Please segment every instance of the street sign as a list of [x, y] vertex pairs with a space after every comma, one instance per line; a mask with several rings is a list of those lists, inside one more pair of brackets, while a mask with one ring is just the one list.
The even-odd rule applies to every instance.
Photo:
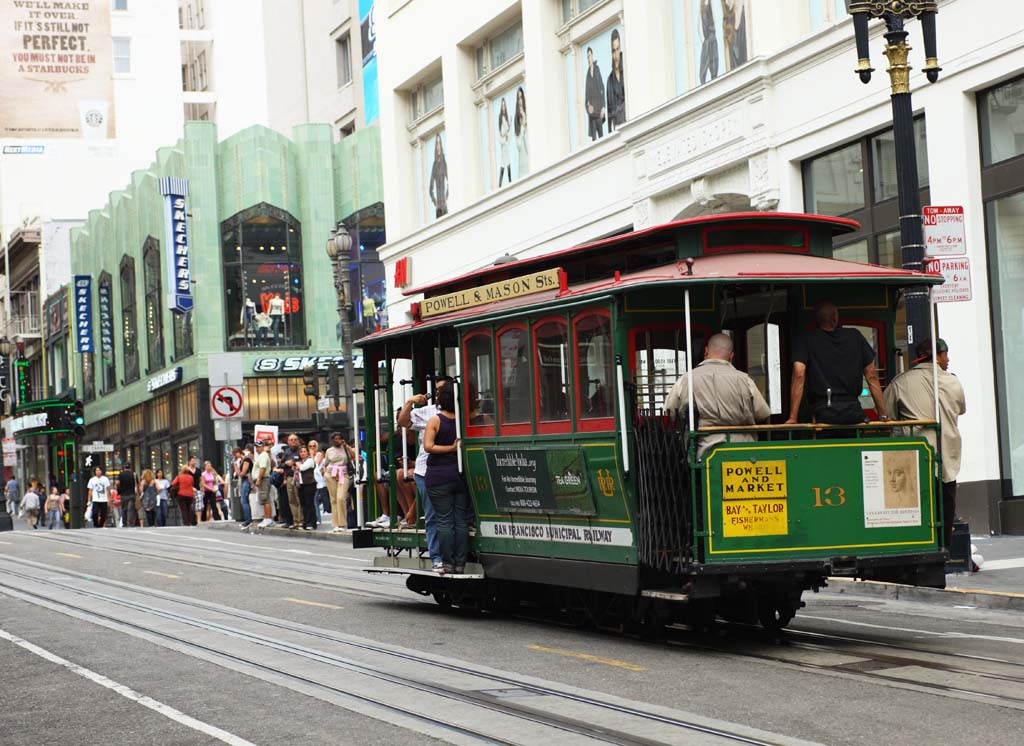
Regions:
[[237, 419], [220, 419], [214, 420], [214, 430], [215, 440], [220, 441], [239, 441], [242, 437], [242, 420]]
[[115, 450], [113, 444], [105, 443], [101, 441], [94, 441], [90, 444], [84, 444], [80, 447], [80, 451], [84, 453], [111, 453]]
[[243, 415], [243, 399], [241, 386], [219, 386], [211, 391], [211, 418], [216, 419], [241, 419]]
[[927, 272], [943, 274], [946, 283], [933, 289], [933, 297], [936, 303], [970, 301], [972, 297], [970, 261], [967, 257], [941, 257], [937, 258], [925, 258], [924, 267]]
[[208, 356], [208, 379], [211, 387], [228, 386], [241, 387], [243, 383], [243, 357], [241, 353], [216, 353]]
[[328, 411], [331, 406], [331, 402], [330, 398], [325, 396], [326, 397], [320, 397], [317, 402], [317, 411]]
[[965, 215], [963, 206], [925, 206], [923, 210], [925, 255], [933, 257], [940, 256], [959, 256], [967, 253], [965, 227]]
[[279, 436], [278, 425], [256, 425], [254, 429], [254, 440], [261, 440], [265, 445], [272, 446], [276, 444]]

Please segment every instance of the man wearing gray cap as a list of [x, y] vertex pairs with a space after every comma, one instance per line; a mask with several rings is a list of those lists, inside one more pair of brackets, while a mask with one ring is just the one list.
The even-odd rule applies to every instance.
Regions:
[[253, 483], [257, 490], [258, 501], [264, 511], [264, 519], [258, 524], [258, 528], [266, 528], [273, 525], [272, 512], [270, 473], [272, 468], [272, 463], [269, 449], [262, 440], [256, 439], [255, 444], [258, 453], [256, 457], [253, 473]]
[[[898, 420], [934, 420], [933, 371], [936, 375], [941, 432], [941, 445], [943, 496], [943, 520], [945, 545], [948, 549], [951, 540], [956, 508], [957, 479], [960, 468], [962, 443], [958, 427], [958, 417], [966, 412], [964, 389], [956, 375], [948, 371], [949, 359], [947, 343], [939, 337], [936, 341], [936, 360], [932, 360], [931, 339], [924, 340], [915, 349], [917, 356], [911, 369], [895, 377], [885, 390], [884, 397], [888, 411]], [[934, 448], [936, 444], [935, 430], [922, 428], [921, 434]]]

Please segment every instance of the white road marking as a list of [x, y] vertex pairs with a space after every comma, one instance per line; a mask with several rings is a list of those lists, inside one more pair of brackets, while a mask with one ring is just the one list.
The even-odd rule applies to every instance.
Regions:
[[284, 600], [298, 604], [330, 609], [341, 610], [343, 607], [331, 604], [305, 600], [292, 597], [285, 597]]
[[874, 624], [833, 618], [822, 617], [800, 614], [799, 618], [830, 622], [854, 626], [867, 627], [891, 631], [897, 631], [950, 638], [972, 639], [1020, 644], [1024, 644], [1024, 638], [980, 635], [957, 632], [941, 632]]
[[252, 742], [204, 722], [200, 721], [169, 706], [137, 692], [102, 675], [77, 665], [29, 642], [0, 629], [0, 638], [8, 641], [46, 660], [61, 666], [74, 673], [115, 692], [126, 698], [152, 710], [170, 719], [231, 746], [256, 746]]
[[[320, 557], [324, 557], [355, 562], [372, 563], [373, 560], [353, 557], [312, 552], [305, 550], [260, 546], [260, 550]], [[175, 537], [184, 540], [223, 544], [240, 549], [249, 548], [250, 545], [237, 542], [205, 537], [198, 537], [179, 535]], [[166, 542], [160, 542], [170, 546], [180, 546], [171, 541]], [[144, 531], [140, 531], [136, 533], [158, 534], [158, 532]]]
[[981, 570], [983, 574], [988, 571], [1010, 569], [1024, 568], [1024, 558], [1017, 558], [1015, 559], [989, 560], [985, 560]]

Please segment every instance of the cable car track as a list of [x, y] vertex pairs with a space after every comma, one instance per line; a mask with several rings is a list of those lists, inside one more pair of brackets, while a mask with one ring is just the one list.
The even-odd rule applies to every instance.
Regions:
[[[70, 593], [240, 640], [376, 679], [561, 731], [620, 746], [655, 746], [661, 742], [568, 717], [542, 711], [538, 708], [510, 703], [485, 692], [467, 690], [402, 676], [372, 665], [245, 631], [90, 590], [36, 577], [4, 568], [1, 573], [35, 584], [52, 587]], [[628, 706], [613, 704], [594, 698], [498, 674], [483, 672], [458, 664], [427, 660], [409, 653], [390, 650], [280, 623], [254, 615], [205, 603], [174, 598], [173, 595], [73, 572], [69, 573], [89, 582], [118, 588], [129, 592], [252, 622], [417, 663], [429, 667], [482, 679], [535, 694], [589, 706], [602, 710], [750, 746], [778, 746], [778, 743]], [[77, 614], [102, 620], [107, 624], [133, 629], [244, 667], [250, 667], [312, 687], [335, 696], [386, 709], [487, 743], [515, 745], [523, 743], [502, 738], [390, 703], [386, 700], [338, 688], [280, 668], [226, 652], [194, 640], [107, 614], [88, 607], [49, 597], [43, 593], [14, 586], [0, 579], [0, 587], [15, 597], [31, 597], [46, 605], [63, 607]], [[37, 562], [14, 561], [38, 566]]]

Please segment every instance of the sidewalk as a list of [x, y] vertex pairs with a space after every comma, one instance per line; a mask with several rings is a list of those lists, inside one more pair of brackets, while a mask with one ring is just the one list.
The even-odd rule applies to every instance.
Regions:
[[[970, 539], [985, 560], [980, 572], [947, 575], [945, 590], [834, 578], [829, 581], [829, 590], [838, 593], [880, 596], [953, 605], [976, 606], [986, 608], [1024, 610], [1024, 536], [977, 536]], [[289, 530], [282, 528], [255, 529], [255, 524], [246, 532], [351, 543], [351, 531], [331, 533], [329, 520], [314, 531]], [[231, 521], [202, 524], [210, 528], [240, 532], [239, 524]]]

